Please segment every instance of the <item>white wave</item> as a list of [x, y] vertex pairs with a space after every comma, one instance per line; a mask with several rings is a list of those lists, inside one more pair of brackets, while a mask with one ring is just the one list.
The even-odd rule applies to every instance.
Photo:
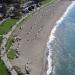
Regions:
[[47, 46], [49, 50], [49, 54], [47, 58], [48, 62], [48, 66], [47, 75], [51, 75], [50, 74], [52, 70], [52, 61], [51, 57], [52, 53], [51, 51], [52, 51], [51, 45], [50, 45], [56, 37], [55, 38], [55, 33], [60, 24], [63, 20], [65, 17], [66, 15], [67, 17], [67, 14], [71, 8], [75, 5], [75, 1], [72, 1], [72, 3], [67, 9], [63, 16], [56, 22], [56, 24], [52, 30], [50, 36], [49, 37], [49, 41], [47, 42]]

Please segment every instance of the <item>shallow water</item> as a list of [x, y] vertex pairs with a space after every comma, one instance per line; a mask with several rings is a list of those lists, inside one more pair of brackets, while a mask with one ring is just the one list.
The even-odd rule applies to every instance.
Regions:
[[50, 36], [48, 44], [47, 44], [49, 49], [48, 62], [48, 66], [47, 75], [75, 75], [75, 2], [72, 2], [72, 3], [68, 8], [64, 15], [61, 17], [59, 21], [57, 21], [56, 25], [53, 29]]

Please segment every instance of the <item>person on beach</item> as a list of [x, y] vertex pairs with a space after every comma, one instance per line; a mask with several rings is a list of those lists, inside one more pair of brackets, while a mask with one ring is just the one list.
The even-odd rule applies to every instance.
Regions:
[[28, 61], [25, 65], [25, 70], [27, 75], [28, 74], [29, 75], [30, 73], [30, 69]]

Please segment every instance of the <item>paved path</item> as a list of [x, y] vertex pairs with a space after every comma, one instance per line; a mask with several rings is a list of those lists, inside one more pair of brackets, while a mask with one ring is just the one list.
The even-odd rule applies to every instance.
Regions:
[[7, 56], [6, 50], [5, 46], [9, 37], [11, 34], [11, 33], [10, 31], [7, 35], [3, 35], [4, 38], [1, 45], [1, 58], [4, 62], [6, 66], [11, 73], [11, 75], [17, 75], [17, 73], [13, 68], [13, 67], [10, 62]]
[[5, 21], [10, 18], [6, 18], [5, 20], [4, 18], [1, 22], [0, 20], [0, 25]]

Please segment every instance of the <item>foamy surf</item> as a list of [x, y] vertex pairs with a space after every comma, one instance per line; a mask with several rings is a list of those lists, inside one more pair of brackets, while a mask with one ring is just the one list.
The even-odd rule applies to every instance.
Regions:
[[55, 38], [55, 33], [58, 28], [60, 24], [67, 15], [67, 14], [69, 11], [73, 6], [74, 4], [75, 6], [75, 2], [74, 0], [70, 6], [69, 6], [64, 14], [56, 23], [56, 24], [52, 30], [50, 35], [49, 38], [49, 42], [48, 40], [47, 45], [49, 52], [49, 54], [47, 58], [48, 62], [48, 66], [47, 75], [50, 75], [52, 72], [52, 58], [51, 57], [52, 53], [52, 49], [51, 44], [53, 41], [54, 39], [55, 41], [56, 36]]

